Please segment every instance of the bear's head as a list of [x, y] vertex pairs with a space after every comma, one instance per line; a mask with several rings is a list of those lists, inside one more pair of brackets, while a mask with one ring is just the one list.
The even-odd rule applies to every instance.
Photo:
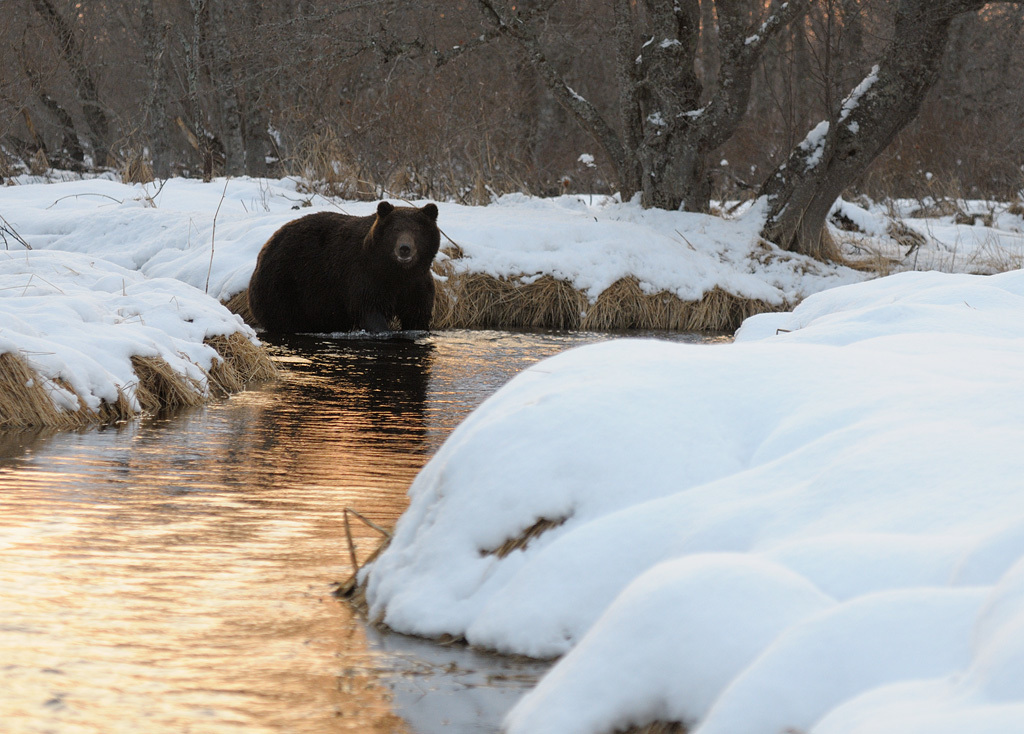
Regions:
[[440, 233], [437, 226], [438, 208], [433, 202], [421, 208], [409, 207], [396, 207], [385, 201], [381, 201], [377, 208], [376, 218], [370, 231], [370, 238], [373, 242], [374, 250], [379, 253], [385, 253], [392, 262], [405, 269], [428, 269], [439, 248], [440, 242]]

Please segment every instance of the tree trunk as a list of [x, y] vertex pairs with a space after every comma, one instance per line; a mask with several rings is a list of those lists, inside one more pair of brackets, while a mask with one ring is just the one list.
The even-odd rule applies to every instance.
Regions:
[[30, 85], [45, 109], [56, 121], [61, 128], [62, 142], [59, 158], [48, 151], [45, 142], [35, 129], [27, 110], [23, 108], [26, 124], [38, 147], [47, 157], [50, 165], [75, 170], [84, 170], [84, 154], [73, 117], [61, 104], [48, 93], [35, 71], [26, 66], [23, 70]]
[[225, 174], [230, 175], [244, 175], [246, 160], [241, 108], [228, 42], [226, 11], [223, 0], [207, 0], [210, 25], [210, 35], [209, 54], [212, 79], [220, 103], [221, 115], [221, 128], [225, 149]]
[[495, 33], [515, 38], [553, 95], [599, 143], [616, 168], [622, 195], [628, 197], [640, 190], [644, 205], [692, 211], [707, 211], [711, 187], [707, 174], [707, 157], [733, 135], [746, 111], [755, 67], [767, 43], [794, 18], [806, 11], [809, 0], [774, 1], [765, 17], [752, 25], [745, 0], [716, 0], [720, 70], [715, 91], [702, 107], [703, 88], [695, 67], [701, 32], [700, 0], [643, 0], [642, 5], [630, 0], [614, 0], [614, 40], [618, 65], [620, 130], [616, 130], [589, 101], [572, 89], [548, 60], [531, 21], [544, 15], [555, 0], [545, 0], [529, 10], [517, 10], [505, 0], [476, 0]]
[[[258, 177], [266, 176], [268, 171], [267, 158], [270, 148], [270, 142], [268, 130], [268, 121], [263, 110], [261, 95], [261, 87], [256, 76], [249, 72], [242, 83], [243, 97], [244, 172], [248, 175]], [[246, 18], [246, 27], [254, 34], [263, 24], [262, 3], [251, 3], [247, 9], [250, 14]]]
[[985, 4], [979, 0], [899, 0], [893, 35], [879, 62], [833, 113], [831, 120], [821, 122], [792, 152], [787, 162], [778, 167], [762, 186], [760, 194], [768, 199], [768, 217], [761, 235], [783, 248], [823, 259], [837, 259], [838, 252], [825, 230], [826, 219], [833, 204], [845, 188], [858, 178], [904, 127], [914, 119], [927, 93], [936, 82], [951, 23], [958, 14], [975, 10]]
[[168, 43], [169, 26], [159, 27], [154, 13], [153, 0], [141, 0], [139, 8], [142, 22], [142, 44], [148, 76], [148, 88], [143, 110], [144, 120], [144, 128], [149, 143], [154, 175], [160, 178], [167, 178], [170, 174], [170, 133], [166, 108], [166, 79], [164, 59]]
[[95, 165], [104, 166], [108, 165], [109, 143], [109, 126], [107, 116], [98, 98], [97, 87], [84, 58], [83, 50], [76, 37], [73, 28], [68, 22], [56, 9], [50, 0], [32, 0], [33, 6], [57, 42], [60, 54], [70, 70], [73, 78], [78, 99], [81, 105], [88, 130], [88, 135], [95, 159]]
[[183, 60], [185, 68], [187, 107], [192, 119], [191, 129], [178, 117], [179, 125], [189, 138], [190, 142], [198, 154], [203, 180], [209, 182], [213, 175], [213, 151], [212, 138], [208, 131], [199, 91], [200, 51], [205, 0], [188, 0], [191, 13], [191, 37], [187, 37], [179, 31], [180, 42], [184, 50]]
[[667, 0], [645, 0], [648, 19], [644, 34], [648, 38], [632, 63], [637, 70], [639, 109], [632, 111], [642, 135], [637, 153], [641, 168], [641, 187], [644, 205], [668, 209], [684, 208], [689, 211], [706, 211], [710, 195], [710, 186], [706, 179], [704, 160], [706, 153], [700, 133], [700, 105], [703, 89], [694, 67], [700, 39], [700, 9], [698, 0], [671, 1]]

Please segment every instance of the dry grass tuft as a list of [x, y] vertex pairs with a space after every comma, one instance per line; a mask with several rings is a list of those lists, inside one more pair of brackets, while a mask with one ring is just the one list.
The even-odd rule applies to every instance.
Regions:
[[[276, 369], [266, 352], [239, 332], [228, 336], [217, 336], [205, 341], [221, 355], [208, 372], [209, 390], [205, 389], [202, 381], [177, 373], [163, 358], [135, 356], [130, 360], [137, 379], [136, 398], [142, 411], [151, 412], [200, 405], [212, 396], [222, 396], [243, 389], [248, 383], [270, 379], [276, 375]], [[20, 354], [9, 352], [0, 355], [0, 428], [31, 427], [71, 428], [96, 423], [110, 423], [130, 419], [136, 415], [136, 410], [124, 390], [119, 390], [115, 401], [104, 401], [97, 410], [90, 409], [68, 383], [61, 379], [49, 380], [42, 377]], [[76, 398], [79, 406], [76, 410], [63, 409], [55, 402], [52, 392], [62, 390]]]
[[127, 184], [135, 183], [144, 184], [154, 181], [154, 173], [152, 167], [140, 151], [132, 151], [127, 157], [122, 165], [121, 172], [122, 181]]
[[[117, 398], [113, 403], [106, 401], [102, 402], [98, 411], [94, 413], [87, 410], [84, 406], [79, 410], [80, 415], [78, 421], [79, 425], [90, 423], [108, 424], [131, 419], [135, 414], [133, 404], [123, 390], [118, 389]], [[58, 379], [58, 384], [71, 391], [70, 386], [64, 384]]]
[[0, 355], [0, 428], [29, 426], [70, 427], [76, 425], [75, 414], [60, 409], [54, 404], [44, 383], [37, 374], [19, 354], [8, 352]]
[[688, 730], [686, 726], [679, 722], [654, 722], [642, 726], [630, 728], [625, 730], [616, 730], [615, 734], [685, 734]]
[[238, 315], [248, 324], [255, 324], [255, 319], [249, 307], [248, 298], [248, 288], [233, 296], [222, 304], [230, 311]]
[[481, 551], [481, 556], [495, 556], [503, 559], [516, 550], [524, 550], [530, 542], [549, 530], [559, 527], [565, 523], [568, 518], [553, 520], [542, 518], [514, 538], [509, 539], [495, 549]]
[[914, 251], [927, 245], [927, 240], [925, 236], [914, 230], [899, 220], [892, 220], [888, 228], [888, 234], [899, 246], [907, 248], [906, 256], [912, 254]]
[[[94, 422], [109, 423], [131, 417], [134, 412], [130, 401], [123, 391], [118, 391], [118, 397], [113, 403], [103, 402], [97, 411], [89, 409], [67, 382], [61, 379], [49, 381], [41, 377], [21, 355], [9, 352], [0, 355], [0, 428], [44, 427], [62, 429], [75, 427]], [[79, 406], [77, 410], [67, 410], [59, 408], [51, 394], [53, 390], [63, 390], [75, 397]]]
[[47, 173], [50, 167], [50, 163], [46, 155], [44, 150], [40, 148], [32, 155], [28, 162], [29, 172], [35, 176], [41, 176]]
[[455, 274], [447, 262], [437, 269], [447, 278], [439, 287], [435, 303], [433, 323], [435, 328], [520, 328], [524, 327], [604, 331], [621, 330], [662, 330], [715, 332], [734, 331], [747, 316], [768, 311], [783, 310], [789, 305], [773, 305], [763, 301], [736, 296], [718, 288], [709, 291], [698, 301], [685, 301], [668, 292], [646, 293], [635, 278], [622, 278], [603, 292], [594, 303], [590, 303], [585, 295], [565, 282], [546, 275], [532, 280], [498, 278], [478, 273]]
[[303, 141], [292, 163], [300, 179], [298, 189], [302, 193], [314, 193], [346, 199], [372, 200], [380, 197], [383, 187], [379, 186], [365, 164], [360, 162], [360, 157], [354, 154], [342, 136], [333, 131], [325, 131], [311, 135]]
[[435, 328], [488, 328], [543, 327], [562, 329], [578, 329], [587, 302], [586, 297], [566, 283], [545, 275], [527, 284], [478, 273], [450, 275], [443, 287], [437, 290], [445, 292], [435, 299], [434, 322]]
[[254, 344], [241, 332], [236, 332], [228, 336], [218, 336], [207, 338], [204, 342], [215, 349], [223, 360], [214, 363], [208, 373], [212, 393], [221, 396], [240, 391], [249, 383], [273, 379], [278, 375], [277, 370], [267, 353], [261, 346]]
[[204, 402], [203, 387], [199, 381], [176, 372], [166, 361], [159, 357], [148, 357], [132, 356], [131, 361], [133, 369], [137, 378], [136, 397], [144, 413], [183, 407], [196, 406]]

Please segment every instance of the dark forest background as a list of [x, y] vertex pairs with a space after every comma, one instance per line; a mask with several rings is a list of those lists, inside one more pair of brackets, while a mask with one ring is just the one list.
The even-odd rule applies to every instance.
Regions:
[[[497, 33], [478, 2], [267, 0], [258, 3], [217, 0], [4, 0], [0, 21], [0, 177], [22, 170], [113, 168], [132, 180], [179, 175], [297, 175], [347, 197], [416, 196], [480, 203], [511, 190], [549, 196], [560, 191], [613, 192], [621, 186], [604, 150], [550, 92], [529, 54], [509, 36]], [[852, 186], [868, 196], [922, 196], [931, 191], [981, 197], [1014, 197], [1024, 183], [1024, 7], [1000, 2], [954, 18], [937, 81], [916, 118]], [[880, 50], [892, 41], [894, 2], [875, 0], [817, 0], [771, 38], [754, 68], [749, 103], [737, 131], [708, 157], [707, 175], [716, 199], [752, 194], [803, 138], [871, 68]], [[527, 13], [547, 59], [571, 88], [611, 120], [617, 107], [612, 0], [508, 3], [509, 12]], [[720, 78], [715, 2], [699, 2], [701, 32], [694, 71], [705, 96], [713, 95]], [[755, 29], [768, 3], [731, 1]]]

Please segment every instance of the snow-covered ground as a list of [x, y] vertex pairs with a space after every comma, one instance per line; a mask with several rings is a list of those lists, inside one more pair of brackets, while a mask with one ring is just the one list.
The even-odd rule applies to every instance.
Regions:
[[[513, 734], [590, 734], [658, 720], [685, 722], [697, 734], [1019, 732], [1024, 718], [1024, 270], [991, 276], [907, 273], [818, 293], [791, 312], [749, 318], [731, 345], [705, 346], [625, 339], [579, 348], [539, 363], [514, 379], [461, 424], [417, 478], [391, 545], [367, 572], [370, 610], [399, 631], [428, 636], [452, 634], [480, 646], [534, 656], [563, 656], [546, 677], [511, 711], [505, 726]], [[502, 558], [492, 552], [540, 519], [563, 523]]]
[[[757, 210], [731, 220], [695, 214], [649, 210], [607, 197], [564, 196], [552, 200], [510, 194], [483, 208], [440, 202], [439, 226], [464, 254], [454, 264], [457, 272], [477, 272], [528, 280], [547, 274], [570, 283], [594, 299], [619, 278], [634, 276], [648, 292], [668, 291], [685, 300], [696, 300], [713, 288], [779, 305], [794, 303], [813, 292], [866, 277], [849, 269], [832, 267], [761, 244], [756, 236], [762, 220]], [[295, 181], [240, 178], [206, 183], [185, 178], [144, 185], [126, 185], [106, 178], [0, 187], [0, 214], [34, 249], [53, 249], [90, 254], [152, 277], [171, 277], [190, 284], [224, 302], [247, 287], [260, 247], [278, 227], [290, 220], [322, 209], [364, 216], [375, 212], [375, 202], [341, 202], [298, 192]]]
[[[733, 219], [649, 209], [603, 196], [567, 196], [543, 199], [516, 194], [502, 197], [484, 208], [440, 202], [440, 226], [464, 255], [454, 263], [457, 270], [529, 280], [547, 274], [571, 283], [594, 299], [617, 279], [633, 275], [649, 292], [666, 291], [693, 301], [713, 288], [775, 304], [794, 303], [812, 293], [868, 277], [845, 268], [828, 267], [759, 242], [756, 235], [762, 221], [757, 207], [743, 207]], [[196, 286], [222, 302], [246, 288], [260, 247], [280, 225], [305, 214], [326, 209], [364, 216], [374, 211], [375, 202], [337, 201], [299, 191], [295, 181], [240, 178], [206, 183], [186, 178], [133, 186], [107, 178], [52, 181], [24, 176], [0, 190], [0, 230], [12, 229], [34, 248], [86, 253], [151, 277], [171, 277]], [[985, 272], [1024, 266], [1024, 208], [981, 202], [956, 202], [956, 209], [980, 215], [969, 224], [956, 224], [956, 217], [941, 206], [902, 201], [885, 206], [839, 202], [835, 212], [858, 231], [843, 236], [848, 256], [885, 256], [888, 269], [938, 269], [946, 271]], [[910, 252], [887, 234], [894, 216], [924, 237], [926, 245]], [[21, 247], [10, 233], [4, 233], [0, 246], [16, 251]], [[932, 217], [912, 216], [931, 208]]]
[[221, 356], [203, 341], [240, 332], [255, 341], [255, 333], [220, 303], [181, 281], [168, 278], [151, 278], [99, 258], [72, 252], [21, 249], [0, 251], [0, 354], [11, 352], [20, 356], [43, 382], [48, 395], [58, 410], [74, 413], [83, 407], [95, 415], [103, 403], [115, 404], [122, 393], [136, 413], [141, 409], [135, 392], [139, 381], [132, 367], [132, 357], [159, 358], [196, 388], [209, 393], [208, 374]]
[[[207, 368], [211, 349], [202, 345], [203, 337], [247, 328], [218, 305], [246, 288], [262, 245], [284, 222], [321, 209], [364, 215], [375, 211], [375, 202], [339, 202], [301, 193], [293, 180], [223, 179], [209, 183], [179, 178], [147, 185], [127, 185], [108, 177], [47, 182], [24, 177], [0, 189], [0, 352], [18, 352], [46, 380], [49, 393], [62, 408], [72, 408], [78, 401], [54, 381], [60, 378], [71, 384], [91, 410], [135, 384], [130, 356], [162, 356], [180, 375], [195, 378], [197, 364]], [[486, 208], [442, 204], [441, 225], [464, 255], [453, 263], [455, 269], [530, 280], [546, 274], [568, 281], [594, 299], [618, 279], [633, 276], [650, 292], [668, 291], [694, 301], [715, 287], [782, 307], [816, 291], [865, 277], [856, 271], [828, 266], [759, 244], [757, 211], [730, 221], [703, 216], [651, 211], [605, 198], [562, 197], [551, 201], [511, 195]]]
[[1024, 267], [1024, 202], [1004, 203], [979, 200], [928, 198], [923, 200], [900, 199], [880, 204], [864, 201], [860, 204], [839, 200], [833, 207], [831, 222], [846, 231], [836, 233], [846, 255], [875, 265], [882, 273], [918, 270], [988, 274]]

